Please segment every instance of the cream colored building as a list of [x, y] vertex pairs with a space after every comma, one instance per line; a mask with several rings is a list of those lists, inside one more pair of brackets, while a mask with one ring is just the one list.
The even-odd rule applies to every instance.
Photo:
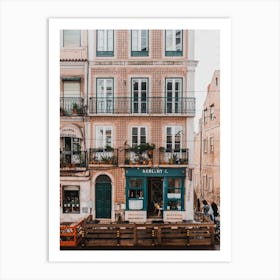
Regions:
[[[202, 115], [199, 124], [199, 131], [195, 136], [195, 164], [194, 177], [195, 199], [199, 198], [200, 202], [204, 199], [209, 202], [213, 198], [219, 207], [220, 201], [220, 70], [215, 70], [212, 80], [208, 87], [206, 99], [204, 103]], [[195, 208], [196, 206], [196, 200], [195, 202]]]

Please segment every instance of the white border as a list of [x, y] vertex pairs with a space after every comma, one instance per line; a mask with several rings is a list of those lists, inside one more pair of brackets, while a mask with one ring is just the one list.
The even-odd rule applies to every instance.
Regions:
[[[231, 261], [231, 201], [230, 197], [231, 173], [231, 86], [231, 22], [229, 18], [197, 19], [191, 19], [181, 18], [173, 19], [169, 18], [145, 19], [124, 19], [117, 18], [113, 19], [49, 19], [49, 26], [49, 126], [49, 199], [49, 261], [102, 262], [107, 261], [116, 262], [136, 262], [144, 261], [153, 262], [181, 262], [183, 261], [194, 262], [200, 261], [225, 262]], [[170, 257], [170, 251], [123, 251], [117, 250], [91, 251], [87, 250], [83, 251], [61, 251], [59, 248], [59, 197], [58, 193], [59, 179], [59, 132], [59, 73], [60, 29], [74, 29], [165, 29], [185, 29], [220, 30], [220, 37], [221, 61], [220, 65], [221, 73], [221, 179], [221, 207], [223, 215], [222, 226], [221, 230], [222, 234], [221, 245], [219, 251], [192, 251], [188, 250], [184, 251], [177, 251]]]

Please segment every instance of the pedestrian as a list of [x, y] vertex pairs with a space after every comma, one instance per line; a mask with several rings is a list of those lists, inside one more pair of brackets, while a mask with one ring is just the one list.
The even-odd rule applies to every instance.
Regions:
[[204, 201], [203, 199], [202, 204], [203, 202], [203, 207], [204, 215], [208, 217], [210, 217], [211, 220], [214, 221], [213, 209], [212, 208], [205, 199]]
[[210, 201], [211, 203], [211, 205], [213, 212], [214, 219], [215, 221], [217, 216], [218, 218], [219, 213], [217, 204], [214, 202], [214, 199], [211, 199]]

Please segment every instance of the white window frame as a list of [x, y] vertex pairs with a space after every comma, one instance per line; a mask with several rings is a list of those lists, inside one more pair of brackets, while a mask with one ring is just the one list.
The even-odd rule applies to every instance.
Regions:
[[[76, 48], [81, 47], [81, 30], [63, 30], [62, 34], [63, 38], [63, 47], [66, 48]], [[66, 43], [65, 40], [65, 32], [78, 32], [79, 34], [79, 39], [77, 41], [69, 42]]]
[[[110, 113], [108, 114], [113, 113], [114, 109], [114, 78], [103, 78], [99, 77], [101, 78], [96, 78], [96, 107], [97, 113], [106, 113], [104, 114]], [[112, 82], [112, 92], [107, 91], [107, 82], [110, 81]], [[102, 89], [100, 90], [98, 85], [99, 81], [103, 81], [104, 83], [103, 88], [104, 86], [104, 90], [102, 93]], [[111, 94], [111, 96], [108, 96], [108, 94]]]
[[[113, 147], [114, 134], [113, 133], [113, 128], [112, 126], [96, 125], [95, 128], [95, 147], [98, 149], [105, 149], [107, 145]], [[111, 144], [108, 144], [106, 140], [106, 131], [109, 130], [111, 131]], [[102, 139], [98, 139], [99, 134], [98, 130], [101, 130], [102, 128], [103, 132]], [[101, 144], [101, 145], [99, 144], [100, 142]]]
[[141, 128], [144, 128], [145, 130], [145, 135], [146, 139], [145, 143], [148, 143], [149, 142], [148, 137], [148, 127], [146, 126], [131, 126], [130, 131], [130, 143], [132, 147], [133, 145], [133, 128], [137, 128], [137, 145], [140, 145], [141, 143]]
[[[148, 30], [142, 29], [144, 30], [131, 30], [131, 51], [134, 52], [148, 52], [149, 50], [149, 30]], [[145, 41], [146, 39], [146, 46], [145, 44], [146, 49], [144, 50], [142, 50], [143, 35], [142, 37], [143, 32], [146, 32]], [[136, 43], [134, 42], [135, 38], [137, 39]]]
[[[165, 35], [165, 50], [167, 51], [178, 52], [178, 51], [182, 52], [183, 50], [183, 30], [166, 30]], [[177, 49], [176, 40], [176, 35], [177, 31], [180, 31], [180, 49]], [[172, 43], [170, 49], [168, 49], [167, 42], [168, 38], [166, 37], [171, 36], [171, 39]]]
[[171, 135], [172, 139], [171, 146], [171, 150], [174, 151], [175, 149], [175, 138], [177, 133], [180, 133], [180, 151], [182, 148], [183, 132], [183, 128], [182, 126], [178, 126], [169, 125], [165, 126], [165, 147], [167, 150], [167, 132], [168, 128], [171, 128]]
[[[132, 113], [137, 114], [147, 114], [149, 110], [148, 105], [149, 107], [149, 78], [144, 77], [142, 78], [131, 78], [131, 99]], [[144, 102], [142, 100], [142, 92], [141, 85], [143, 81], [146, 81], [146, 98]], [[134, 101], [134, 82], [138, 82], [138, 95], [137, 102]], [[134, 103], [137, 103], [138, 105], [138, 111], [134, 111]], [[145, 112], [142, 112], [142, 104], [146, 104], [146, 108]], [[140, 84], [140, 88], [139, 90], [139, 86]]]
[[[114, 53], [114, 30], [96, 30], [96, 47], [97, 53], [100, 52], [110, 52]], [[112, 38], [109, 38], [109, 32], [112, 32]], [[109, 42], [109, 40], [112, 40], [112, 42]], [[102, 45], [101, 43], [102, 41]]]
[[[183, 92], [183, 78], [169, 78], [169, 77], [165, 79], [165, 111], [167, 114], [178, 113], [182, 113], [182, 106], [183, 106], [182, 102]], [[169, 91], [167, 87], [167, 86], [169, 82], [172, 82], [171, 97], [171, 102], [169, 99]], [[180, 88], [177, 92], [176, 87], [176, 83], [179, 82], [179, 86]], [[168, 104], [171, 104], [171, 113], [168, 105]]]

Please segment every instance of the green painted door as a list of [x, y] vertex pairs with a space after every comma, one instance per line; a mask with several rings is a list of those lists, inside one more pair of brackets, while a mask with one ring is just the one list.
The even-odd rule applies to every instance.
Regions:
[[95, 194], [96, 202], [96, 218], [111, 218], [111, 183], [96, 183], [96, 190]]

